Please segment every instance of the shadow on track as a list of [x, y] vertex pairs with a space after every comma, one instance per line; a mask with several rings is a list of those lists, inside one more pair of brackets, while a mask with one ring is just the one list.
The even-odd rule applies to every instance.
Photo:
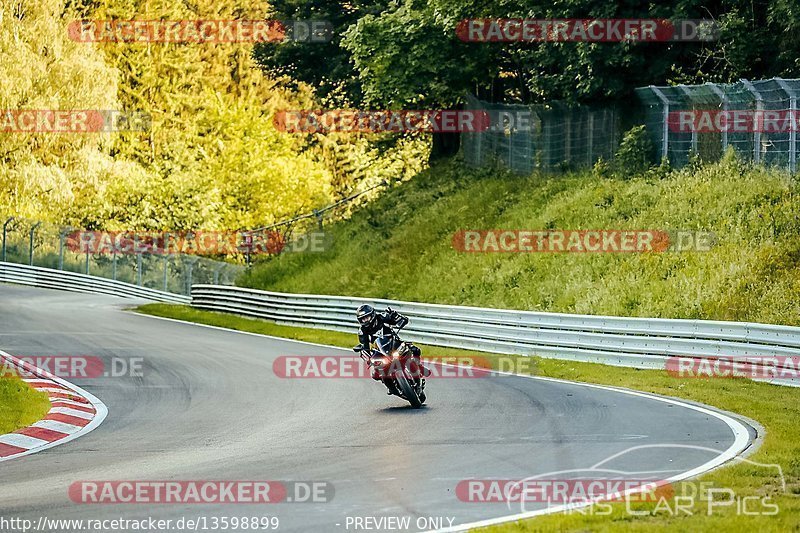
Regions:
[[401, 405], [389, 406], [383, 408], [378, 411], [382, 413], [401, 415], [405, 415], [407, 416], [416, 413], [423, 413], [430, 410], [430, 408], [427, 404], [423, 404], [422, 408], [417, 409], [406, 403], [405, 405]]

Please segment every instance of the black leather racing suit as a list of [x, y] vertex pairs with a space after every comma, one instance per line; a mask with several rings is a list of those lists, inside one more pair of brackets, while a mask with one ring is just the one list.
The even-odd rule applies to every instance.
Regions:
[[[391, 327], [403, 328], [409, 322], [408, 318], [393, 310], [387, 308], [387, 312], [376, 313], [375, 318], [368, 324], [361, 326], [358, 334], [359, 342], [364, 348], [368, 348], [373, 340], [378, 336], [391, 334]], [[418, 348], [409, 343], [411, 349], [415, 356], [419, 357], [420, 353]]]

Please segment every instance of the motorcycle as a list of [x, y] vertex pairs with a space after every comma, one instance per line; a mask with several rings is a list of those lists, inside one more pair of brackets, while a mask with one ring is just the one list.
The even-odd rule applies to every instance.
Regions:
[[375, 348], [371, 350], [363, 349], [360, 345], [353, 348], [361, 357], [373, 372], [373, 377], [377, 376], [386, 385], [390, 392], [406, 400], [415, 408], [420, 408], [426, 400], [424, 388], [423, 368], [419, 359], [412, 354], [408, 344], [400, 339], [398, 334], [399, 329], [390, 328], [391, 333], [379, 336], [374, 340]]

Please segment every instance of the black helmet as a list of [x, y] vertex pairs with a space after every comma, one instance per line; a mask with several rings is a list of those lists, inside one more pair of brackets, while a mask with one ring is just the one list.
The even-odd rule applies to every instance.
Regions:
[[356, 313], [357, 318], [360, 324], [364, 326], [372, 323], [375, 318], [376, 313], [374, 308], [371, 305], [364, 304], [359, 306]]

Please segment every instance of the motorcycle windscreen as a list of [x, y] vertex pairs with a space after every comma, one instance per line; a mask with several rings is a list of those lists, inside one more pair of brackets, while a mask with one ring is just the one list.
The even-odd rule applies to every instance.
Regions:
[[376, 338], [375, 343], [379, 351], [385, 355], [389, 355], [391, 353], [393, 345], [393, 338], [390, 334], [385, 336], [381, 336]]

